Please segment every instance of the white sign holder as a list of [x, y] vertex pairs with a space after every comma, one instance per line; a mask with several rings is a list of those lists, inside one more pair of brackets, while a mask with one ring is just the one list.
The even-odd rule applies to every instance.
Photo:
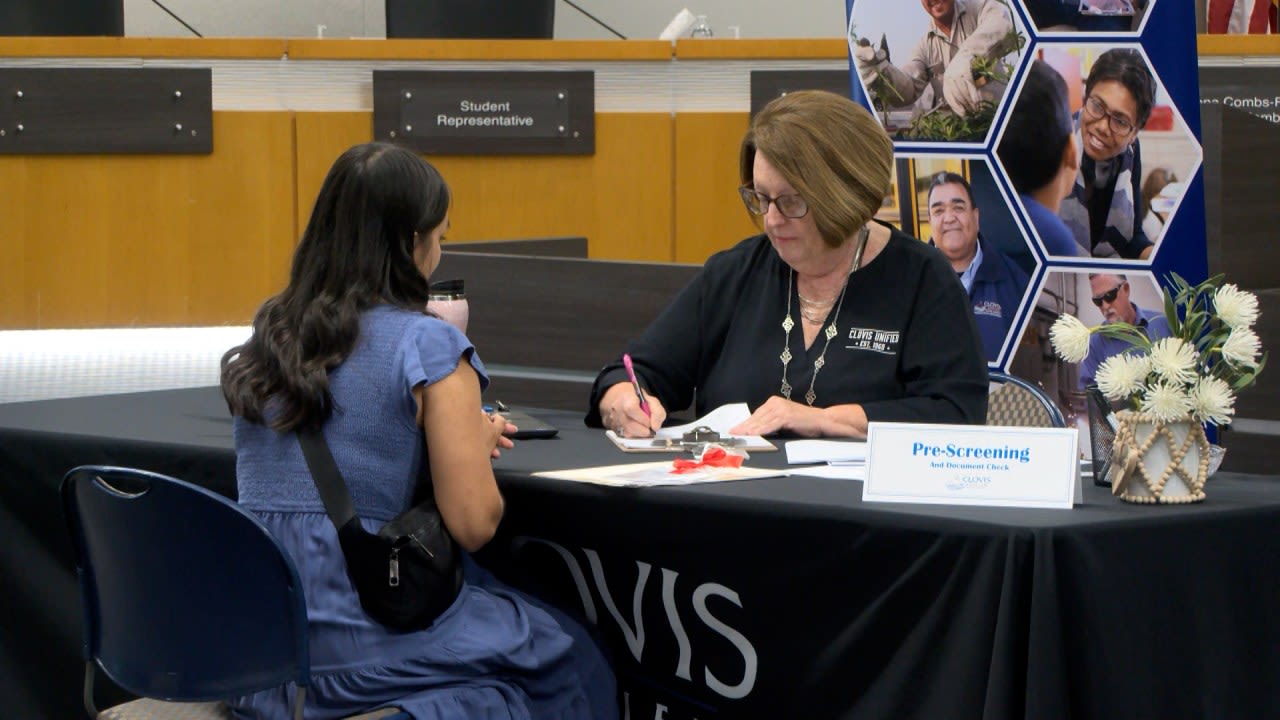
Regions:
[[868, 468], [863, 490], [863, 501], [1070, 509], [1079, 499], [1082, 491], [1078, 457], [1078, 430], [1074, 428], [1041, 428], [872, 422], [868, 430]]

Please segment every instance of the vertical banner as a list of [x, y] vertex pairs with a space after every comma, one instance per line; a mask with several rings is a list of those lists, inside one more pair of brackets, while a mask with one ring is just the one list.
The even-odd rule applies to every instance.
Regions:
[[1181, 0], [846, 0], [852, 92], [876, 115], [893, 138], [899, 159], [893, 218], [906, 231], [938, 246], [959, 271], [976, 262], [969, 293], [991, 365], [1041, 384], [1056, 397], [1070, 421], [1084, 418], [1084, 378], [1080, 368], [1058, 361], [1048, 343], [1048, 328], [1060, 313], [1070, 312], [1089, 324], [1141, 318], [1162, 311], [1160, 288], [1173, 272], [1194, 283], [1207, 276], [1204, 198], [1194, 4]]

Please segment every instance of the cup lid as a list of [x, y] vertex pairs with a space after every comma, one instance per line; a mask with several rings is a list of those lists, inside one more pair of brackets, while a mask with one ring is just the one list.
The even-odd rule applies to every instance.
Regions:
[[446, 280], [434, 281], [429, 283], [429, 298], [434, 300], [457, 299], [465, 298], [464, 285], [464, 279], [448, 279]]

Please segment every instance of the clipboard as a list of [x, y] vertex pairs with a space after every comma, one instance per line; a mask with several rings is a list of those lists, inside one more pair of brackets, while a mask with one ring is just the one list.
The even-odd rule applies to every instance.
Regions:
[[762, 436], [742, 436], [728, 435], [722, 436], [706, 427], [698, 427], [678, 435], [670, 432], [671, 428], [665, 428], [654, 437], [644, 438], [623, 438], [612, 430], [607, 430], [606, 435], [618, 448], [627, 453], [662, 452], [694, 452], [703, 445], [714, 443], [743, 450], [765, 452], [776, 451], [777, 447]]

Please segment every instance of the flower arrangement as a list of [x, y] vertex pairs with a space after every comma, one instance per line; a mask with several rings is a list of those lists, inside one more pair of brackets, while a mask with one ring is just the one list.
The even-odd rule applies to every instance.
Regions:
[[1266, 362], [1253, 326], [1259, 315], [1257, 296], [1232, 284], [1223, 284], [1224, 275], [1217, 275], [1193, 286], [1174, 273], [1164, 292], [1164, 313], [1172, 335], [1152, 342], [1141, 329], [1123, 321], [1089, 328], [1071, 314], [1061, 314], [1049, 332], [1054, 351], [1065, 361], [1077, 363], [1088, 356], [1090, 336], [1095, 333], [1129, 342], [1136, 350], [1111, 356], [1100, 364], [1094, 378], [1099, 389], [1110, 401], [1127, 401], [1132, 408], [1166, 422], [1189, 416], [1199, 422], [1222, 426], [1231, 423], [1236, 393], [1253, 383]]

